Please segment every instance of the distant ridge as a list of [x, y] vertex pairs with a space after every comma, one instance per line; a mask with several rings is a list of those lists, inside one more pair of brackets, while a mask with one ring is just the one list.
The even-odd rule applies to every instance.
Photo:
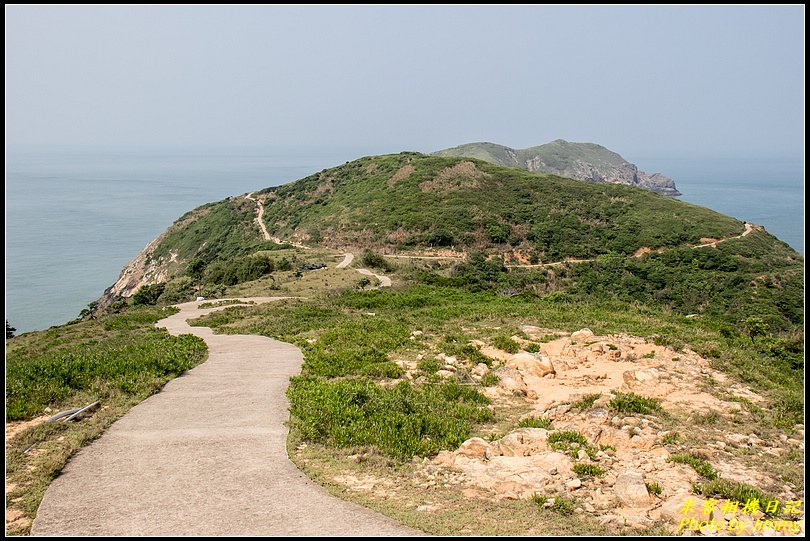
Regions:
[[569, 142], [562, 139], [558, 139], [549, 143], [524, 149], [516, 149], [489, 142], [470, 143], [438, 151], [434, 155], [446, 157], [461, 157], [476, 158], [498, 165], [517, 168], [593, 182], [623, 184], [635, 186], [666, 195], [674, 196], [682, 195], [676, 188], [673, 180], [659, 173], [649, 174], [640, 170], [620, 155], [598, 144]]

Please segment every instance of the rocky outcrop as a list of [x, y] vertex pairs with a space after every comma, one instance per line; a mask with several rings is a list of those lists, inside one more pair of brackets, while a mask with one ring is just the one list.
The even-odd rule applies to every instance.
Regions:
[[638, 187], [666, 195], [674, 196], [681, 195], [676, 188], [673, 180], [659, 173], [648, 174], [626, 160], [620, 155], [600, 145], [589, 143], [574, 143], [559, 139], [543, 145], [519, 150], [491, 143], [472, 143], [436, 152], [439, 156], [459, 156], [476, 158], [503, 166], [520, 168], [535, 172], [545, 173], [592, 182], [624, 184]]

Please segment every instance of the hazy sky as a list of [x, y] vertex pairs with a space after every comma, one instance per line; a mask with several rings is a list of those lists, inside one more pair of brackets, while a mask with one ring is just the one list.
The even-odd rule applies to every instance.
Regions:
[[6, 142], [11, 145], [147, 147], [254, 146], [432, 150], [482, 139], [522, 148], [557, 138], [601, 143], [622, 153], [667, 151], [801, 153], [804, 145], [804, 7], [322, 7], [48, 7], [14, 6], [5, 9]]

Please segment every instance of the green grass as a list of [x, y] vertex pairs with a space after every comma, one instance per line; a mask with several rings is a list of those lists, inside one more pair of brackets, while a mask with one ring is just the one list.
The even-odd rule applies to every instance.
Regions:
[[671, 432], [662, 437], [662, 443], [667, 444], [674, 444], [682, 440], [682, 438], [680, 434], [676, 432]]
[[561, 431], [549, 434], [547, 440], [549, 445], [553, 450], [563, 452], [576, 459], [579, 450], [584, 450], [592, 460], [596, 458], [596, 449], [592, 447], [584, 436], [577, 432], [573, 431]]
[[487, 387], [497, 385], [500, 380], [498, 376], [493, 373], [489, 373], [480, 379], [480, 386]]
[[369, 380], [355, 378], [331, 381], [309, 376], [293, 377], [288, 392], [292, 422], [304, 440], [328, 444], [335, 447], [373, 445], [392, 457], [407, 459], [415, 455], [426, 456], [434, 454], [440, 450], [454, 448], [470, 437], [472, 424], [492, 420], [492, 412], [485, 407], [490, 401], [472, 388], [449, 382], [433, 385], [415, 386], [404, 381], [391, 388], [382, 387]]
[[545, 418], [530, 417], [521, 420], [518, 424], [518, 428], [536, 428], [551, 429], [552, 425], [551, 419]]
[[441, 369], [442, 365], [436, 360], [432, 358], [425, 358], [420, 360], [418, 364], [418, 369], [424, 372], [429, 374], [433, 374]]
[[691, 466], [699, 475], [709, 480], [718, 480], [718, 474], [707, 460], [685, 453], [681, 453], [679, 454], [674, 454], [669, 457], [669, 461], [672, 462], [684, 464]]
[[[153, 327], [155, 322], [175, 312], [151, 306], [128, 309], [124, 312], [25, 334], [7, 341], [6, 404], [7, 421], [22, 420], [100, 401], [102, 407], [80, 423], [41, 424], [25, 430], [6, 442], [6, 474], [8, 509], [18, 511], [29, 520], [34, 518], [45, 490], [73, 454], [94, 439], [129, 409], [160, 389], [165, 383], [204, 360], [207, 349], [203, 341], [190, 335], [175, 337]], [[23, 522], [6, 533], [17, 535], [28, 534], [31, 522]]]
[[615, 412], [625, 414], [645, 414], [660, 413], [663, 411], [660, 404], [660, 399], [654, 398], [644, 397], [631, 392], [626, 393], [615, 391], [616, 397], [609, 402], [608, 407]]
[[[760, 503], [762, 512], [766, 512], [766, 502], [780, 500], [775, 496], [764, 492], [757, 488], [745, 483], [718, 478], [699, 485], [699, 494], [707, 497], [720, 498], [739, 501], [743, 505], [748, 501], [756, 499]], [[773, 516], [778, 513], [766, 513]]]
[[[575, 498], [559, 495], [552, 497], [548, 497], [536, 494], [532, 496], [532, 501], [542, 510], [546, 510], [554, 512], [564, 516], [569, 516], [573, 514], [576, 506], [577, 501]], [[547, 508], [545, 504], [549, 501], [553, 501], [552, 505]]]
[[645, 481], [645, 485], [649, 493], [659, 496], [663, 493], [663, 489], [659, 483], [655, 482], [651, 483], [646, 483]]
[[600, 398], [601, 393], [595, 393], [591, 394], [588, 394], [579, 400], [571, 404], [572, 408], [580, 410], [585, 410], [589, 409], [593, 406], [594, 402]]
[[583, 477], [596, 477], [601, 476], [605, 474], [605, 470], [593, 464], [578, 463], [573, 466], [572, 469], [578, 476]]
[[127, 395], [146, 396], [156, 391], [168, 380], [191, 368], [203, 358], [206, 348], [200, 339], [187, 335], [173, 337], [151, 326], [159, 319], [168, 316], [173, 312], [153, 308], [149, 309], [133, 309], [127, 313], [114, 315], [26, 335], [7, 343], [6, 400], [7, 420], [22, 420], [41, 414], [45, 407], [58, 408], [77, 405], [77, 402], [102, 400], [120, 393]]
[[516, 341], [511, 338], [507, 336], [495, 336], [491, 341], [493, 346], [506, 352], [514, 354], [518, 353], [520, 349], [520, 345]]

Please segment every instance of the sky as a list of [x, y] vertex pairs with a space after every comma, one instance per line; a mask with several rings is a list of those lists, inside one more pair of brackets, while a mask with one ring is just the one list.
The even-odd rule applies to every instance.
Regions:
[[6, 6], [5, 15], [6, 145], [96, 148], [219, 148], [223, 147], [334, 148], [360, 147], [382, 151], [429, 151], [474, 141], [493, 141], [520, 149], [558, 139], [597, 142], [622, 153], [642, 152], [803, 154], [804, 142], [804, 7], [693, 7], [401, 6], [397, 7], [155, 6]]

